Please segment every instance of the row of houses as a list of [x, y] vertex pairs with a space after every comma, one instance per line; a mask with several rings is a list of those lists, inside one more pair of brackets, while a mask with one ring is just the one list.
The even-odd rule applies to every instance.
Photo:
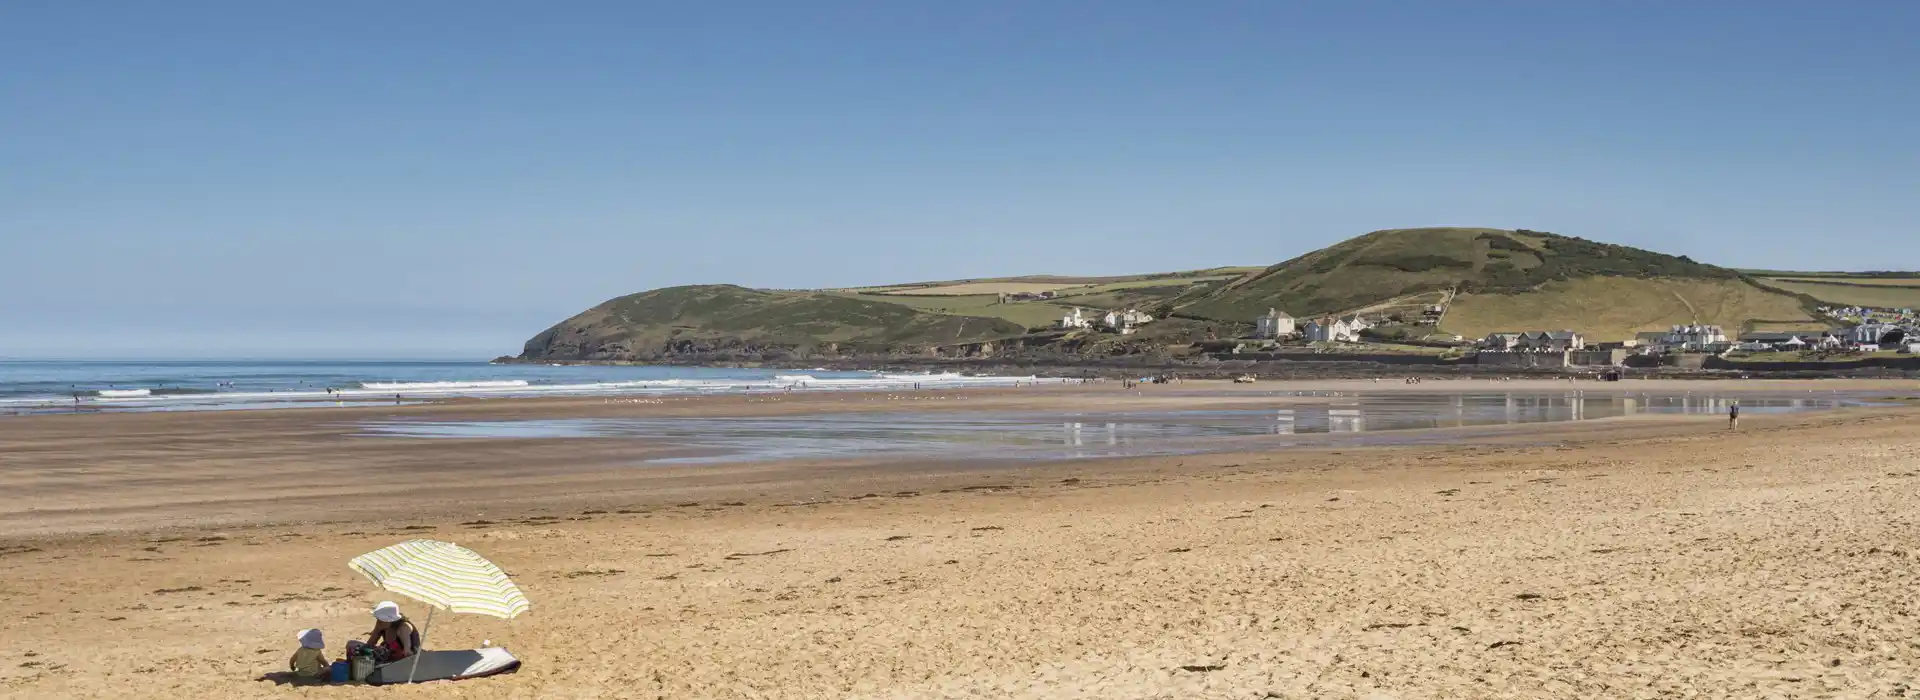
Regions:
[[1255, 320], [1255, 338], [1276, 339], [1291, 337], [1297, 334], [1307, 342], [1360, 342], [1360, 332], [1372, 327], [1372, 323], [1363, 317], [1356, 315], [1341, 317], [1324, 317], [1312, 319], [1301, 325], [1292, 315], [1271, 308], [1268, 313]]
[[1731, 345], [1733, 349], [1749, 351], [1766, 351], [1847, 348], [1863, 350], [1874, 350], [1890, 348], [1903, 348], [1915, 344], [1916, 339], [1920, 339], [1920, 331], [1899, 325], [1880, 323], [1868, 323], [1836, 331], [1751, 332], [1742, 335], [1738, 343]]
[[[1266, 315], [1256, 319], [1255, 337], [1269, 339], [1287, 338], [1298, 334], [1308, 342], [1359, 342], [1361, 332], [1373, 326], [1368, 320], [1356, 314], [1338, 318], [1328, 317], [1310, 320], [1304, 324], [1298, 324], [1295, 318], [1276, 309], [1270, 309]], [[1098, 328], [1126, 335], [1136, 332], [1138, 327], [1154, 320], [1153, 316], [1137, 310], [1109, 311], [1101, 315], [1090, 315], [1076, 306], [1058, 322], [1058, 327], [1065, 330]]]
[[1640, 332], [1632, 344], [1646, 354], [1656, 354], [1668, 352], [1715, 352], [1726, 349], [1730, 342], [1722, 327], [1716, 325], [1694, 324], [1676, 325], [1665, 331]]
[[[1721, 326], [1706, 324], [1680, 324], [1661, 331], [1642, 332], [1629, 341], [1590, 344], [1580, 332], [1569, 329], [1503, 332], [1491, 333], [1477, 343], [1478, 349], [1488, 352], [1552, 353], [1588, 350], [1623, 350], [1649, 354], [1686, 353], [1720, 353], [1732, 350], [1760, 352], [1769, 351], [1845, 348], [1868, 350], [1911, 347], [1920, 343], [1920, 330], [1892, 323], [1872, 322], [1837, 331], [1748, 332], [1733, 341]], [[1314, 318], [1303, 323], [1283, 311], [1270, 308], [1266, 314], [1255, 319], [1255, 338], [1278, 339], [1297, 336], [1310, 343], [1361, 342], [1361, 333], [1374, 325], [1359, 315]], [[1089, 316], [1077, 307], [1058, 324], [1064, 329], [1099, 328], [1128, 335], [1154, 318], [1138, 310], [1110, 311], [1098, 316]]]
[[1920, 322], [1920, 315], [1912, 308], [1849, 306], [1840, 307], [1820, 306], [1816, 309], [1823, 314], [1837, 318], [1867, 322], [1890, 322], [1913, 323]]
[[[1642, 332], [1632, 341], [1597, 344], [1601, 348], [1627, 348], [1646, 354], [1691, 353], [1719, 353], [1731, 350], [1756, 352], [1845, 348], [1869, 351], [1910, 346], [1920, 339], [1920, 332], [1894, 324], [1865, 324], [1838, 331], [1751, 332], [1741, 335], [1737, 341], [1729, 339], [1722, 327], [1711, 325], [1688, 324], [1674, 326], [1664, 331]], [[1489, 334], [1477, 344], [1481, 350], [1495, 352], [1555, 352], [1586, 349], [1589, 345], [1579, 332], [1569, 330], [1506, 332]]]
[[1310, 321], [1301, 330], [1302, 335], [1307, 342], [1360, 342], [1361, 332], [1372, 327], [1372, 323], [1361, 317], [1356, 315], [1339, 318], [1323, 318]]
[[1084, 313], [1081, 308], [1076, 307], [1059, 321], [1059, 328], [1067, 330], [1097, 328], [1118, 333], [1122, 335], [1129, 335], [1137, 331], [1138, 327], [1153, 321], [1155, 317], [1132, 308], [1122, 311], [1110, 311], [1098, 316], [1091, 316]]
[[1561, 352], [1585, 349], [1587, 345], [1585, 339], [1579, 332], [1569, 330], [1557, 331], [1529, 331], [1496, 333], [1490, 334], [1479, 343], [1479, 348], [1484, 351], [1499, 352]]

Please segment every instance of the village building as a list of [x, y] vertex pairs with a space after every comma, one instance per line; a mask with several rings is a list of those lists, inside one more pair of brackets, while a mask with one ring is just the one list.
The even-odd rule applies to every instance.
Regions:
[[1713, 325], [1687, 324], [1674, 326], [1662, 337], [1661, 344], [1668, 348], [1685, 352], [1709, 352], [1723, 349], [1729, 345], [1728, 339], [1721, 327]]
[[1665, 341], [1668, 331], [1646, 331], [1637, 333], [1634, 341], [1640, 352], [1645, 353], [1659, 352], [1665, 350]]
[[1561, 331], [1535, 331], [1496, 333], [1491, 334], [1481, 341], [1480, 346], [1483, 350], [1498, 352], [1559, 352], [1585, 349], [1586, 345], [1584, 337], [1576, 331], [1563, 330]]
[[1908, 334], [1906, 329], [1897, 325], [1885, 323], [1866, 323], [1849, 329], [1846, 333], [1846, 340], [1857, 346], [1862, 346], [1888, 344], [1900, 344], [1905, 340]]
[[1824, 332], [1810, 331], [1757, 331], [1741, 334], [1736, 349], [1756, 352], [1763, 351], [1788, 351], [1801, 350], [1821, 345]]
[[1270, 308], [1269, 313], [1256, 319], [1255, 338], [1278, 338], [1291, 335], [1296, 331], [1295, 319], [1286, 313]]
[[1134, 309], [1128, 309], [1123, 311], [1110, 311], [1100, 318], [1100, 325], [1106, 329], [1124, 335], [1134, 334], [1138, 327], [1154, 320], [1153, 316]]
[[1751, 332], [1742, 335], [1734, 348], [1740, 350], [1751, 352], [1782, 351], [1794, 351], [1803, 350], [1813, 345], [1806, 338], [1804, 333], [1780, 332]]
[[1519, 332], [1501, 332], [1490, 334], [1481, 340], [1478, 345], [1483, 350], [1504, 352], [1516, 349], [1520, 344], [1520, 340], [1523, 333]]
[[1093, 319], [1084, 315], [1080, 308], [1074, 307], [1071, 312], [1063, 317], [1059, 322], [1059, 327], [1066, 330], [1079, 329], [1083, 329], [1091, 327]]
[[1326, 343], [1331, 342], [1359, 342], [1360, 338], [1359, 334], [1366, 326], [1358, 325], [1347, 319], [1321, 318], [1309, 322], [1301, 329], [1308, 342]]

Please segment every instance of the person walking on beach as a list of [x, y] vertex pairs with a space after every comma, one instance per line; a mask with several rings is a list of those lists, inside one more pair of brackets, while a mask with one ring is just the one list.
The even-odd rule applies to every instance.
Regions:
[[1729, 408], [1729, 430], [1737, 430], [1740, 411], [1740, 407], [1738, 401], [1734, 401]]

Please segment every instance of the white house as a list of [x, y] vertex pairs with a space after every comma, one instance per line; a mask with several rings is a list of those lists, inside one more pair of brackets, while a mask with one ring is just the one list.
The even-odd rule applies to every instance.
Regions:
[[1257, 319], [1255, 337], [1260, 338], [1277, 338], [1293, 334], [1296, 329], [1295, 319], [1288, 314], [1270, 308], [1268, 314]]
[[1519, 346], [1522, 333], [1514, 332], [1491, 333], [1479, 342], [1479, 346], [1483, 349], [1494, 351], [1511, 351]]
[[1072, 312], [1064, 316], [1059, 322], [1059, 327], [1063, 329], [1083, 329], [1091, 327], [1092, 323], [1092, 319], [1085, 316], [1080, 308], [1074, 307]]
[[1725, 346], [1729, 341], [1720, 326], [1689, 324], [1673, 326], [1663, 337], [1661, 343], [1669, 347], [1685, 351], [1706, 351], [1718, 346]]
[[1104, 328], [1124, 335], [1133, 333], [1138, 325], [1143, 325], [1154, 320], [1152, 316], [1134, 309], [1130, 309], [1123, 311], [1110, 311], [1101, 317], [1100, 323]]
[[1312, 342], [1359, 342], [1359, 329], [1346, 319], [1323, 318], [1310, 321], [1302, 329], [1307, 341]]

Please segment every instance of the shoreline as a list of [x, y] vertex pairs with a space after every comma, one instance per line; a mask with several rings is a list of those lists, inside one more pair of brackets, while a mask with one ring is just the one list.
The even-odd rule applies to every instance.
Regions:
[[1061, 357], [958, 357], [939, 359], [882, 356], [853, 358], [816, 358], [809, 360], [746, 360], [718, 357], [640, 360], [571, 360], [496, 358], [488, 364], [533, 366], [632, 367], [642, 366], [800, 371], [819, 368], [834, 371], [1024, 373], [1050, 378], [1095, 378], [1118, 379], [1165, 373], [1205, 379], [1228, 379], [1245, 373], [1271, 380], [1326, 380], [1414, 376], [1470, 379], [1501, 376], [1542, 377], [1593, 376], [1616, 368], [1644, 378], [1697, 380], [1778, 379], [1909, 379], [1920, 377], [1920, 358], [1866, 358], [1853, 360], [1728, 362], [1714, 367], [1576, 365], [1540, 368], [1482, 365], [1462, 360], [1443, 361], [1430, 354], [1381, 350], [1376, 352], [1298, 352], [1288, 359], [1235, 358], [1234, 354], [1206, 353], [1207, 361], [1182, 361], [1144, 356], [1123, 356], [1115, 358]]
[[[1424, 378], [1416, 385], [1385, 377], [1302, 380], [1272, 380], [1240, 385], [1224, 379], [1183, 379], [1162, 385], [1144, 384], [1125, 389], [1111, 379], [1088, 383], [1045, 383], [1015, 387], [858, 388], [695, 394], [616, 393], [548, 396], [405, 396], [400, 404], [375, 401], [349, 401], [344, 407], [325, 400], [242, 409], [101, 410], [93, 406], [81, 411], [60, 410], [0, 416], [0, 427], [12, 421], [81, 416], [175, 415], [198, 416], [328, 410], [341, 413], [446, 412], [450, 415], [529, 415], [550, 411], [625, 412], [615, 406], [718, 406], [789, 402], [833, 410], [856, 398], [885, 395], [906, 397], [999, 398], [1014, 396], [1100, 397], [1131, 393], [1142, 396], [1181, 398], [1182, 392], [1208, 392], [1223, 400], [1276, 399], [1293, 392], [1441, 393], [1466, 391], [1547, 392], [1574, 390], [1601, 393], [1684, 391], [1696, 389], [1718, 393], [1745, 393], [1798, 391], [1840, 393], [1920, 392], [1920, 379], [1893, 378], [1745, 379], [1653, 378], [1604, 382], [1588, 379], [1522, 377], [1515, 379], [1476, 377]], [[754, 409], [745, 409], [738, 415], [757, 415]], [[916, 408], [941, 407], [929, 402]]]
[[[780, 417], [889, 411], [964, 412], [1170, 411], [1272, 406], [1306, 398], [1273, 395], [1278, 386], [1190, 383], [1121, 389], [1117, 385], [945, 391], [716, 396], [640, 402], [604, 398], [472, 399], [393, 407], [24, 416], [0, 420], [0, 489], [16, 496], [0, 506], [0, 539], [68, 533], [323, 522], [415, 516], [449, 518], [478, 513], [523, 512], [577, 505], [611, 508], [698, 501], [751, 502], [976, 485], [986, 479], [1114, 472], [1261, 459], [1305, 466], [1352, 450], [1411, 455], [1498, 445], [1591, 442], [1692, 434], [1721, 424], [1713, 416], [1663, 415], [1337, 434], [1301, 434], [1282, 447], [1253, 438], [1212, 437], [1205, 448], [1174, 454], [1076, 459], [1019, 459], [900, 455], [679, 464], [647, 460], [692, 455], [685, 446], [648, 438], [419, 438], [357, 437], [357, 424], [370, 420], [528, 420], [641, 417], [655, 418]], [[1349, 381], [1289, 384], [1289, 392], [1445, 393], [1450, 391], [1565, 392], [1565, 381], [1451, 382], [1419, 385]], [[1905, 415], [1911, 408], [1885, 407], [1750, 416], [1749, 429], [1851, 420], [1860, 415]], [[1816, 391], [1901, 392], [1912, 388], [1888, 382], [1756, 382], [1742, 383], [1746, 392]], [[1587, 391], [1682, 391], [1694, 385], [1663, 380], [1587, 384]]]

